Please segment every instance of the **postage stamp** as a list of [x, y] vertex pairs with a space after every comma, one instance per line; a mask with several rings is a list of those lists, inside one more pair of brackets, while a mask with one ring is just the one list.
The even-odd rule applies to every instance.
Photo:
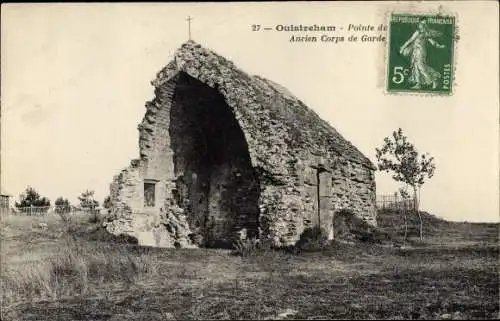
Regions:
[[454, 63], [455, 17], [451, 16], [420, 14], [406, 14], [394, 13], [390, 15], [387, 69], [387, 92], [394, 92], [431, 93], [448, 95], [452, 93], [454, 76]]

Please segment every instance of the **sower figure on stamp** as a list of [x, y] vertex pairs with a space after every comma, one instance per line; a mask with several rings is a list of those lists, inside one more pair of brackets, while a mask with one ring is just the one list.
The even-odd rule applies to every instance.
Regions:
[[400, 48], [400, 53], [404, 56], [410, 56], [411, 61], [410, 68], [411, 73], [409, 80], [410, 83], [415, 84], [412, 88], [419, 89], [422, 85], [427, 86], [431, 85], [434, 90], [437, 86], [437, 82], [441, 76], [440, 73], [435, 70], [426, 63], [427, 56], [426, 41], [435, 47], [441, 49], [446, 47], [433, 39], [442, 35], [440, 32], [429, 28], [425, 21], [420, 21], [417, 29], [413, 34]]

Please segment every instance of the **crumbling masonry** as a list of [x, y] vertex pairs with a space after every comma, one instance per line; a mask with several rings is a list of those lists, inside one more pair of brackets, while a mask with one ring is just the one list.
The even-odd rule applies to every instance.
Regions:
[[326, 122], [281, 86], [257, 76], [250, 76], [237, 68], [231, 62], [191, 41], [178, 49], [173, 60], [160, 72], [152, 83], [155, 87], [155, 98], [146, 104], [146, 113], [139, 127], [140, 158], [131, 161], [131, 165], [115, 176], [110, 188], [112, 205], [111, 214], [105, 225], [109, 233], [133, 235], [141, 245], [166, 247], [227, 246], [241, 238], [270, 238], [277, 245], [293, 245], [307, 227], [320, 226], [332, 236], [332, 218], [340, 209], [349, 209], [370, 223], [376, 224], [374, 165]]

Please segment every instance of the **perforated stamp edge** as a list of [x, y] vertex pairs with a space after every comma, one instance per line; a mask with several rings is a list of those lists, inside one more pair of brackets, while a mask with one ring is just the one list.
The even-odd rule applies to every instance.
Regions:
[[[433, 9], [418, 7], [418, 3], [410, 3], [403, 7], [399, 4], [391, 8], [386, 7], [382, 14], [384, 22], [387, 24], [386, 45], [384, 46], [381, 64], [381, 68], [378, 68], [379, 73], [379, 77], [377, 86], [383, 90], [384, 95], [397, 96], [433, 97], [440, 97], [444, 98], [453, 96], [459, 87], [456, 76], [457, 72], [459, 45], [460, 35], [459, 37], [460, 25], [459, 15], [455, 12], [449, 10], [442, 5], [437, 5], [437, 8]], [[453, 38], [453, 52], [451, 60], [452, 70], [452, 87], [450, 93], [436, 92], [397, 91], [388, 91], [387, 81], [389, 76], [390, 29], [390, 20], [393, 14], [404, 15], [416, 15], [453, 16], [455, 25]]]

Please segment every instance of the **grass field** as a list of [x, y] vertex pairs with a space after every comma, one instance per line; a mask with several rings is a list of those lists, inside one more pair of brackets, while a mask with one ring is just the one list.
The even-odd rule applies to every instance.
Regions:
[[[195, 250], [142, 248], [136, 245], [120, 243], [100, 230], [83, 215], [73, 217], [67, 225], [58, 216], [36, 217], [10, 216], [2, 219], [1, 279], [2, 295], [2, 320], [146, 320], [203, 319], [339, 319], [343, 318], [422, 319], [495, 319], [499, 317], [498, 240], [498, 224], [479, 224], [446, 222], [425, 214], [424, 244], [415, 241], [414, 218], [410, 223], [411, 245], [404, 248], [369, 244], [334, 243], [326, 249], [316, 252], [264, 251], [243, 257], [234, 255], [230, 250], [200, 249]], [[390, 233], [397, 244], [402, 222], [395, 213], [384, 212], [379, 215], [380, 229]]]

